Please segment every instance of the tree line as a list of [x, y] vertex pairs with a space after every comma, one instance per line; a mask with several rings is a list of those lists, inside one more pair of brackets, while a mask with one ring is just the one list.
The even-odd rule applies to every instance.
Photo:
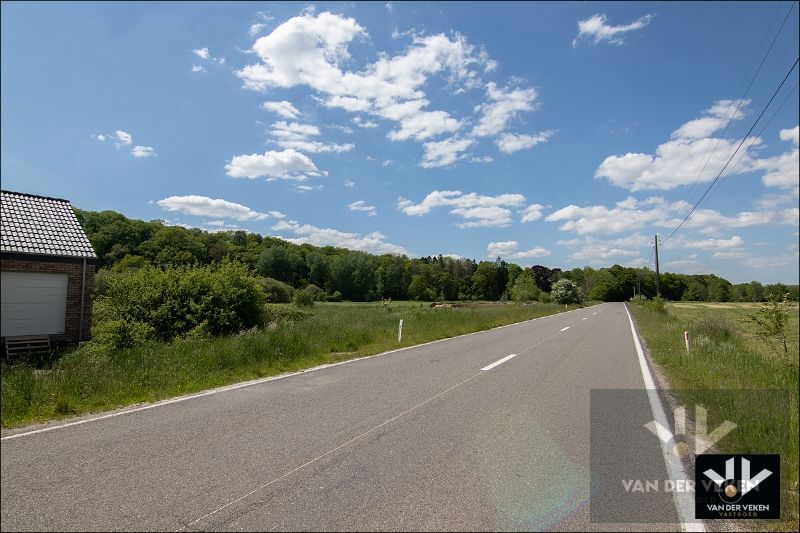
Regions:
[[[487, 300], [548, 301], [553, 284], [567, 278], [579, 287], [584, 298], [606, 301], [625, 301], [638, 294], [651, 298], [656, 295], [656, 275], [651, 269], [616, 266], [596, 269], [589, 266], [567, 270], [540, 265], [524, 268], [500, 259], [477, 262], [471, 259], [446, 257], [441, 255], [416, 258], [389, 254], [376, 255], [329, 246], [298, 244], [241, 230], [212, 232], [167, 225], [161, 221], [145, 221], [130, 219], [114, 211], [88, 211], [74, 209], [98, 256], [98, 268], [123, 271], [151, 265], [158, 268], [211, 265], [227, 260], [241, 263], [264, 278], [264, 286], [281, 302], [294, 289], [309, 289], [321, 299], [367, 301], [380, 299], [453, 300]], [[660, 283], [662, 296], [669, 300], [714, 301], [764, 301], [770, 293], [789, 294], [792, 300], [798, 300], [798, 286], [780, 284], [763, 285], [757, 281], [735, 284], [712, 274], [694, 275], [662, 273]]]

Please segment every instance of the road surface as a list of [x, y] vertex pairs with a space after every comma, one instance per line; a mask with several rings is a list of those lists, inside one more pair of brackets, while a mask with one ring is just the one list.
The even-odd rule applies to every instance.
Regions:
[[[4, 433], [2, 444], [1, 529], [10, 530], [566, 530], [680, 529], [680, 520], [672, 494], [648, 495], [647, 504], [624, 498], [604, 499], [603, 515], [624, 517], [633, 507], [652, 504], [661, 524], [602, 523], [592, 519], [591, 506], [607, 489], [590, 475], [590, 389], [643, 389], [645, 384], [624, 304], [605, 304], [407, 349], [70, 426], [52, 424], [46, 432], [30, 433], [23, 429]], [[635, 444], [621, 444], [615, 461], [644, 456], [651, 463], [653, 476], [668, 477], [658, 438], [639, 438]], [[642, 416], [653, 418], [647, 403], [630, 408]]]

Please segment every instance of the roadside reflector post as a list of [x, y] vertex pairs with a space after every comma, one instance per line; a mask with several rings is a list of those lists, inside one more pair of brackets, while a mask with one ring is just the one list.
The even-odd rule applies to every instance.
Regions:
[[403, 324], [403, 319], [400, 319], [399, 323], [398, 336], [398, 343], [400, 343], [402, 338]]
[[687, 354], [690, 354], [691, 348], [691, 343], [689, 333], [688, 331], [685, 331], [684, 334], [685, 347], [686, 347]]

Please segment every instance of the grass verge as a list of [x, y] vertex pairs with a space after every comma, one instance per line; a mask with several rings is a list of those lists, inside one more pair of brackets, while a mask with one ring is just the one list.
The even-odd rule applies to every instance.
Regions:
[[[745, 421], [718, 443], [720, 450], [741, 453], [779, 453], [781, 457], [781, 493], [782, 519], [778, 521], [764, 521], [757, 524], [756, 528], [778, 531], [798, 531], [798, 311], [794, 309], [789, 318], [789, 357], [785, 355], [782, 346], [758, 338], [754, 325], [744, 322], [745, 317], [755, 313], [758, 304], [710, 304], [676, 303], [666, 305], [666, 315], [638, 305], [628, 305], [654, 361], [661, 369], [680, 402], [686, 405], [701, 404], [709, 410], [709, 428], [713, 428], [724, 420]], [[735, 389], [781, 389], [787, 391], [789, 398], [789, 409], [775, 409], [768, 396], [764, 394], [763, 401], [753, 401], [752, 394], [740, 399], [735, 393]], [[683, 331], [689, 331], [693, 342], [691, 354], [687, 355], [683, 339]], [[779, 427], [788, 428], [788, 434], [775, 431]]]
[[[566, 307], [557, 304], [473, 303], [433, 308], [429, 305], [403, 302], [380, 303], [319, 303], [305, 313], [291, 306], [272, 306], [274, 317], [265, 328], [252, 330], [228, 337], [187, 337], [167, 343], [153, 341], [113, 352], [93, 341], [69, 352], [43, 370], [24, 364], [3, 367], [0, 395], [0, 412], [2, 427], [11, 427], [168, 398], [234, 383], [359, 357], [562, 312]], [[396, 342], [399, 319], [404, 319], [402, 343]]]

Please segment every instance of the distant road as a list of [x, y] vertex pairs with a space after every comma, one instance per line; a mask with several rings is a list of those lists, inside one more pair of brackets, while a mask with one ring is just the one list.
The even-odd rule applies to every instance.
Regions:
[[[659, 504], [671, 514], [667, 524], [599, 524], [590, 522], [589, 389], [643, 389], [644, 383], [624, 304], [605, 304], [443, 341], [85, 423], [32, 434], [7, 432], [2, 439], [1, 529], [6, 530], [556, 530], [681, 529], [672, 496], [664, 495]], [[657, 438], [642, 441], [645, 452], [662, 457]]]

